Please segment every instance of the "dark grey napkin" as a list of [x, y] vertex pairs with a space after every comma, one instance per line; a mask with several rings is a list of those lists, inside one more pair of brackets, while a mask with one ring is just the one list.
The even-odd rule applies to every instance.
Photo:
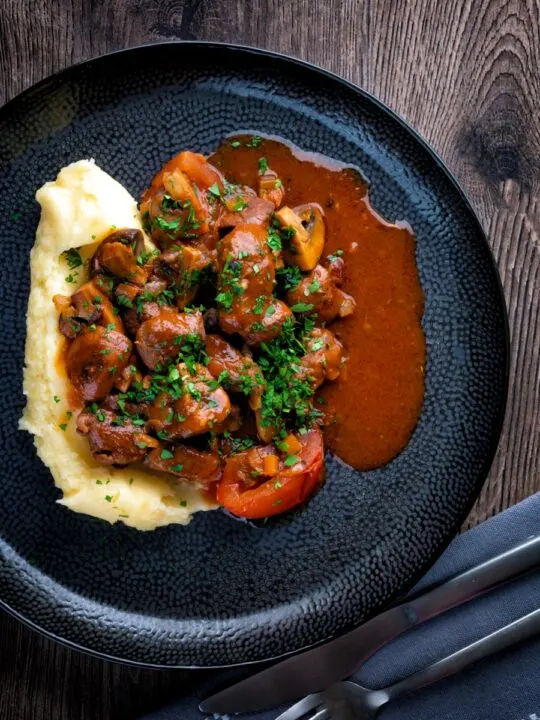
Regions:
[[[387, 706], [380, 714], [381, 720], [540, 720], [540, 637], [475, 664], [457, 675], [408, 696]], [[414, 672], [539, 607], [540, 603], [540, 569], [464, 606], [457, 608], [403, 635], [380, 650], [367, 662], [353, 679], [370, 688], [382, 687]], [[540, 533], [540, 492], [455, 539], [442, 556], [412, 592], [425, 590]], [[177, 702], [146, 715], [140, 720], [203, 720], [197, 708], [200, 699], [246, 676], [246, 670], [238, 669], [229, 671], [179, 672], [179, 692]], [[246, 717], [261, 720], [272, 720], [279, 714], [279, 709]]]

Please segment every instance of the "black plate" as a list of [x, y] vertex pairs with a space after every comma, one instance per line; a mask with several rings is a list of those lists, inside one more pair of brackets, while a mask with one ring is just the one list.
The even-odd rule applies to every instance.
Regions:
[[[258, 50], [206, 43], [174, 43], [136, 48], [81, 64], [42, 82], [9, 103], [0, 112], [0, 216], [2, 220], [2, 274], [0, 430], [2, 441], [0, 594], [3, 606], [36, 628], [67, 643], [101, 655], [146, 665], [216, 666], [268, 659], [313, 644], [357, 623], [407, 588], [441, 551], [464, 518], [486, 476], [497, 443], [505, 405], [508, 363], [506, 312], [498, 276], [482, 230], [464, 196], [438, 158], [406, 124], [368, 94], [327, 72], [291, 59]], [[164, 161], [184, 147], [210, 153], [224, 136], [240, 129], [279, 135], [302, 147], [360, 166], [370, 181], [373, 205], [388, 219], [406, 219], [416, 231], [418, 264], [426, 299], [424, 325], [428, 348], [425, 407], [409, 447], [389, 467], [359, 474], [328, 458], [328, 483], [295, 521], [261, 529], [235, 521], [219, 511], [197, 515], [189, 527], [171, 526], [146, 534], [73, 513], [54, 503], [59, 494], [34, 451], [31, 436], [16, 429], [24, 404], [21, 387], [29, 274], [28, 257], [39, 215], [34, 191], [67, 163], [90, 156], [137, 196]]]

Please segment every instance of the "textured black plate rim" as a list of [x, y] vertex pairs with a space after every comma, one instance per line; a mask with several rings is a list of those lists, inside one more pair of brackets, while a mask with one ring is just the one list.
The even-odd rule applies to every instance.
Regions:
[[[312, 63], [278, 52], [250, 46], [221, 42], [194, 40], [178, 40], [154, 43], [147, 43], [104, 54], [79, 62], [53, 73], [27, 88], [0, 107], [0, 113], [10, 113], [12, 108], [26, 96], [43, 88], [51, 81], [67, 78], [83, 68], [90, 68], [94, 62], [158, 46], [173, 46], [188, 45], [221, 50], [228, 53], [239, 53], [283, 61], [325, 77], [334, 84], [339, 84], [361, 96], [389, 116], [420, 144], [431, 157], [458, 194], [488, 252], [496, 280], [503, 312], [504, 332], [504, 382], [503, 395], [497, 422], [475, 492], [467, 506], [453, 527], [453, 535], [457, 532], [470, 511], [487, 477], [498, 446], [505, 417], [508, 394], [510, 363], [510, 336], [508, 315], [501, 278], [485, 232], [468, 198], [456, 178], [439, 155], [418, 132], [393, 110], [371, 93], [331, 71]], [[302, 652], [318, 644], [322, 644], [330, 639], [261, 660], [239, 663], [228, 663], [224, 665], [191, 665], [151, 663], [118, 657], [86, 647], [61, 637], [28, 619], [0, 598], [0, 607], [32, 630], [66, 647], [106, 661], [142, 668], [165, 670], [182, 669], [215, 669], [259, 664]], [[452, 540], [452, 534], [440, 544], [435, 555], [411, 577], [407, 585], [402, 588], [402, 595], [419, 580]]]

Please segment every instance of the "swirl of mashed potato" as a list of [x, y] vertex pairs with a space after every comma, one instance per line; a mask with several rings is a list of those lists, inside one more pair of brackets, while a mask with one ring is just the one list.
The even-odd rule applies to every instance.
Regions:
[[77, 268], [70, 268], [65, 252], [77, 248], [83, 260], [90, 258], [101, 240], [115, 228], [142, 228], [136, 202], [120, 184], [90, 160], [81, 160], [62, 169], [55, 181], [47, 183], [37, 191], [36, 198], [41, 207], [41, 217], [30, 259], [31, 288], [28, 306], [24, 378], [24, 392], [28, 401], [19, 427], [33, 434], [38, 455], [49, 469], [63, 497], [59, 502], [74, 511], [101, 518], [112, 523], [119, 521], [143, 531], [172, 523], [187, 524], [195, 511], [215, 509], [216, 504], [195, 486], [133, 466], [125, 468], [104, 467], [93, 460], [86, 439], [76, 432], [76, 418], [82, 408], [74, 397], [62, 361], [66, 341], [58, 329], [58, 313], [52, 299], [55, 294], [71, 295], [87, 278], [86, 263]]

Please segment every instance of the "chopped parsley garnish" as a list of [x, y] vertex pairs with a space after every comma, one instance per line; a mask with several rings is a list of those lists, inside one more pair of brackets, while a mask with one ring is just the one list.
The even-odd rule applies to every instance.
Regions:
[[238, 196], [235, 202], [232, 207], [233, 212], [240, 212], [247, 208], [248, 204], [242, 197]]
[[182, 507], [186, 507], [187, 505], [187, 501], [185, 500], [181, 500], [180, 502], [180, 506]]
[[59, 423], [59, 428], [63, 431], [65, 432], [67, 428], [67, 423], [61, 423], [60, 425]]
[[[194, 375], [196, 371], [196, 364], [207, 365], [209, 361], [204, 340], [198, 335], [194, 334], [191, 334], [181, 337], [181, 345], [177, 361], [185, 363], [190, 374]], [[179, 370], [174, 366], [169, 369], [168, 376], [172, 381], [179, 379]]]
[[106, 501], [110, 503], [111, 501], [112, 503], [113, 498], [114, 497], [110, 495], [106, 495], [105, 498]]
[[334, 262], [336, 261], [338, 257], [340, 257], [344, 254], [344, 250], [338, 249], [332, 254], [327, 256], [328, 261], [330, 262]]
[[312, 294], [320, 290], [321, 286], [320, 282], [319, 281], [315, 279], [316, 280], [312, 281], [308, 287], [308, 291]]
[[228, 438], [230, 450], [231, 454], [239, 453], [244, 451], [250, 449], [255, 446], [255, 442], [253, 438], [246, 436], [247, 437], [240, 438], [232, 437]]
[[252, 312], [259, 315], [262, 314], [265, 305], [268, 298], [264, 295], [259, 295], [256, 299], [254, 304], [252, 308]]
[[279, 290], [283, 293], [291, 290], [295, 290], [302, 280], [302, 274], [299, 268], [295, 264], [290, 266], [285, 266], [276, 270], [276, 278]]
[[54, 395], [54, 399], [53, 397], [55, 403], [59, 403], [61, 400], [61, 399], [58, 395]]
[[118, 304], [124, 307], [131, 308], [133, 307], [133, 304], [131, 300], [126, 296], [122, 294], [118, 294], [116, 297]]
[[234, 302], [236, 296], [243, 294], [244, 289], [239, 280], [241, 272], [241, 261], [233, 259], [233, 254], [229, 252], [220, 276], [220, 291], [216, 297], [216, 302], [226, 310], [230, 310]]
[[261, 416], [262, 427], [275, 427], [278, 432], [309, 426], [322, 414], [313, 407], [314, 388], [312, 384], [300, 370], [303, 357], [307, 351], [304, 342], [306, 336], [314, 327], [313, 321], [308, 318], [301, 321], [290, 318], [283, 323], [281, 334], [272, 341], [261, 343], [258, 357], [256, 359], [264, 375], [266, 386], [262, 399]]
[[267, 244], [272, 251], [276, 252], [280, 252], [282, 249], [282, 243], [281, 239], [280, 234], [273, 229], [270, 229], [267, 240]]
[[69, 269], [73, 270], [83, 265], [83, 261], [78, 249], [72, 248], [62, 253], [63, 257], [66, 259]]
[[229, 144], [235, 149], [236, 149], [241, 146], [241, 142], [236, 140], [237, 141], [233, 141]]
[[259, 172], [261, 175], [265, 175], [267, 173], [268, 169], [268, 163], [266, 157], [261, 157], [258, 162], [258, 166]]
[[160, 456], [161, 459], [166, 460], [173, 459], [174, 457], [174, 453], [167, 449], [162, 449]]
[[213, 185], [208, 188], [208, 192], [212, 195], [217, 198], [221, 198], [221, 192], [217, 183], [214, 183]]
[[313, 304], [304, 303], [300, 302], [301, 303], [297, 303], [290, 308], [293, 312], [298, 313], [304, 313], [309, 312], [314, 308]]
[[250, 139], [246, 144], [246, 147], [252, 148], [256, 148], [260, 146], [261, 145], [263, 141], [262, 137], [254, 135]]

